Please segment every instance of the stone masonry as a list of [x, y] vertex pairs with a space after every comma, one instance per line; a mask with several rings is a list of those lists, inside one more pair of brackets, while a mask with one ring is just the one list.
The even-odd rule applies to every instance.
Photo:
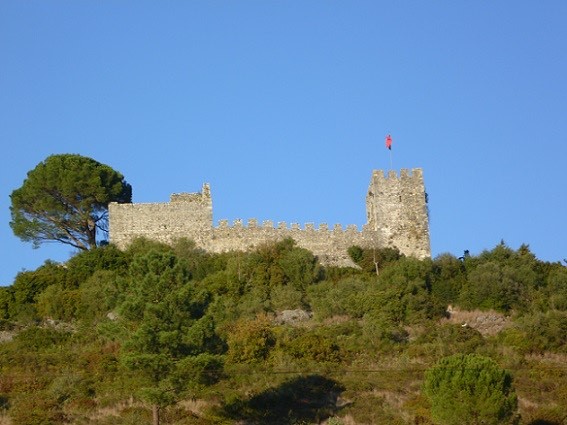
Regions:
[[289, 227], [284, 221], [276, 224], [268, 220], [260, 224], [254, 219], [250, 219], [244, 224], [241, 219], [229, 224], [227, 220], [220, 220], [217, 227], [213, 225], [212, 199], [209, 184], [204, 184], [201, 192], [172, 194], [168, 203], [132, 203], [126, 204], [110, 203], [109, 208], [110, 242], [123, 249], [135, 238], [142, 237], [166, 243], [170, 243], [181, 237], [193, 240], [198, 247], [210, 252], [245, 251], [264, 243], [290, 238], [294, 239], [298, 245], [311, 251], [325, 264], [346, 266], [353, 265], [347, 253], [349, 247], [355, 245], [367, 248], [396, 247], [405, 255], [420, 258], [430, 257], [430, 246], [427, 202], [421, 169], [417, 168], [410, 173], [406, 168], [401, 170], [400, 176], [394, 171], [390, 171], [386, 177], [381, 169], [373, 171], [366, 200], [367, 222], [359, 232], [357, 225], [349, 225], [344, 228], [338, 223], [331, 230], [326, 223], [316, 227], [311, 222], [302, 226], [294, 222]]

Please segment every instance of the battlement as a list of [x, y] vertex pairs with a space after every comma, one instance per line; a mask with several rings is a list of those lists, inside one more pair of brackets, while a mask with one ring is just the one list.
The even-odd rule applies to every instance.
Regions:
[[374, 170], [372, 174], [372, 179], [375, 181], [388, 183], [392, 182], [405, 181], [423, 181], [423, 176], [422, 169], [418, 168], [415, 168], [410, 171], [409, 169], [401, 169], [399, 176], [396, 170], [389, 170], [385, 177], [383, 170]]
[[210, 187], [208, 183], [204, 183], [201, 192], [191, 193], [174, 193], [170, 195], [170, 203], [197, 203], [207, 205], [211, 203], [211, 198]]
[[[327, 223], [321, 223], [317, 226], [313, 223], [306, 223], [303, 225], [293, 222], [289, 226], [287, 222], [278, 222], [276, 227], [274, 226], [274, 222], [270, 220], [266, 220], [259, 224], [258, 220], [254, 218], [245, 221], [241, 219], [236, 219], [231, 223], [226, 219], [219, 220], [216, 228], [220, 230], [227, 230], [232, 228], [241, 229], [250, 229], [271, 230], [275, 229], [282, 230], [287, 230], [311, 232], [334, 232], [338, 233], [351, 232], [359, 233], [358, 226], [354, 224], [347, 225], [345, 229], [341, 224], [335, 224], [331, 230]], [[362, 231], [366, 228], [365, 224]]]
[[205, 183], [199, 193], [173, 193], [168, 203], [109, 204], [110, 241], [123, 249], [134, 239], [141, 236], [167, 243], [183, 237], [194, 240], [197, 246], [212, 252], [221, 252], [235, 250], [248, 250], [267, 242], [293, 238], [299, 246], [311, 250], [323, 263], [344, 266], [354, 265], [346, 253], [349, 247], [355, 245], [363, 247], [397, 247], [403, 254], [420, 258], [430, 256], [428, 224], [422, 170], [418, 168], [411, 170], [402, 169], [399, 175], [391, 170], [386, 177], [382, 170], [373, 170], [366, 202], [367, 222], [360, 230], [356, 224], [347, 225], [335, 224], [331, 229], [327, 223], [306, 224], [278, 222], [276, 226], [272, 220], [265, 220], [260, 224], [254, 217], [245, 221], [238, 219], [230, 223], [227, 219], [219, 220], [217, 226], [213, 226], [212, 211], [212, 198], [209, 184]]

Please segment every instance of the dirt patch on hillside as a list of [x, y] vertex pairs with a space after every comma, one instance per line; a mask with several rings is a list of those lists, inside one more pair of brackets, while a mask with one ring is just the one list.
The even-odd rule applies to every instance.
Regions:
[[450, 323], [459, 324], [462, 326], [468, 326], [478, 331], [484, 336], [490, 336], [495, 335], [510, 325], [510, 318], [501, 313], [493, 311], [481, 311], [477, 310], [473, 311], [462, 311], [450, 306], [447, 308], [447, 314], [448, 318], [446, 320]]

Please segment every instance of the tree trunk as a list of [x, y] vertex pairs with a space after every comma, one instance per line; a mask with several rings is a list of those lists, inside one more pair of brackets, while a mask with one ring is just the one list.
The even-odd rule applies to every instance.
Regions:
[[159, 405], [155, 404], [152, 407], [153, 421], [153, 425], [160, 425], [160, 409]]
[[88, 239], [89, 249], [91, 249], [96, 248], [97, 244], [96, 243], [96, 223], [91, 219], [93, 218], [89, 218], [87, 222], [87, 226], [86, 231]]

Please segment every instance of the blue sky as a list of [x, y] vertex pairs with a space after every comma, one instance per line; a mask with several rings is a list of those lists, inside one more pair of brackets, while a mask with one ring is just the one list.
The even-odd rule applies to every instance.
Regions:
[[460, 256], [465, 248], [476, 254], [503, 241], [515, 249], [525, 242], [544, 261], [562, 261], [567, 255], [567, 4], [564, 0], [479, 2], [465, 1], [167, 1], [4, 1], [0, 2], [0, 138], [2, 150], [0, 209], [0, 284], [11, 284], [18, 271], [35, 269], [47, 259], [63, 261], [73, 254], [72, 248], [51, 244], [34, 249], [14, 236], [10, 228], [10, 193], [23, 184], [27, 172], [53, 153], [79, 153], [114, 167], [132, 184], [134, 202], [166, 202], [172, 192], [195, 192], [206, 182], [211, 182], [215, 219], [246, 219], [362, 225], [365, 221], [365, 197], [372, 170], [391, 167], [383, 136], [389, 133], [393, 136], [392, 163], [394, 169], [422, 167], [430, 202], [432, 255], [448, 252]]

